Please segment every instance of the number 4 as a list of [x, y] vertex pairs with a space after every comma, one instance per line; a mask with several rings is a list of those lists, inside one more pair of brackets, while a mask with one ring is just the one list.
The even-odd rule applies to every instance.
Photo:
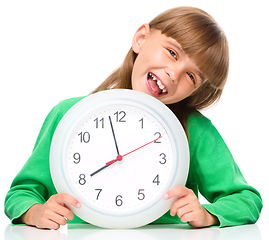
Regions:
[[156, 183], [158, 186], [160, 182], [159, 179], [159, 175], [158, 175], [154, 178], [153, 183]]

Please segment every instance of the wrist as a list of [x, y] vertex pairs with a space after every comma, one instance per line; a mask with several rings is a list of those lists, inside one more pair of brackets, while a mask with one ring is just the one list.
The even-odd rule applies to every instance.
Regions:
[[41, 204], [36, 204], [34, 205], [27, 210], [20, 218], [21, 222], [26, 224], [28, 225], [35, 226], [35, 218], [37, 211], [38, 208], [40, 208]]
[[220, 224], [220, 223], [217, 217], [209, 212], [208, 213], [207, 209], [204, 208], [204, 209], [206, 216], [206, 222], [207, 224], [205, 225], [210, 226], [219, 226]]

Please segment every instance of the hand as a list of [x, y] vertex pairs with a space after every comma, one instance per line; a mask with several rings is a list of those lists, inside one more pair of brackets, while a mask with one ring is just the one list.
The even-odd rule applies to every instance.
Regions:
[[175, 200], [171, 207], [170, 211], [170, 215], [173, 216], [178, 215], [182, 222], [189, 222], [192, 226], [197, 228], [218, 225], [219, 223], [218, 218], [213, 215], [209, 213], [206, 209], [202, 207], [198, 199], [192, 190], [187, 188], [183, 186], [179, 186], [174, 188], [169, 191], [164, 195], [164, 199], [168, 200], [178, 195], [179, 199]]
[[116, 160], [113, 160], [113, 162], [111, 160], [111, 164], [110, 161], [108, 165], [108, 163], [104, 166], [99, 169], [91, 174], [90, 175], [91, 177], [98, 173], [99, 172], [103, 170], [112, 164], [112, 163], [117, 162], [115, 161], [120, 161], [122, 160], [122, 156], [120, 155], [117, 143], [115, 134], [111, 118], [109, 115], [109, 120], [113, 136], [114, 142], [116, 149], [118, 155]]
[[111, 117], [109, 115], [109, 119], [112, 132], [115, 145], [116, 149], [118, 155], [120, 155], [117, 143], [115, 135], [114, 130], [112, 123]]
[[106, 163], [107, 164], [96, 171], [94, 173], [90, 174], [91, 177], [98, 173], [99, 172], [103, 170], [114, 163], [118, 161], [122, 161], [123, 157], [124, 157], [144, 147], [156, 141], [161, 138], [163, 137], [161, 136], [156, 139], [141, 146], [133, 150], [128, 153], [123, 155], [124, 156], [118, 155], [117, 158], [111, 161]]
[[44, 205], [40, 204], [35, 204], [21, 217], [22, 221], [28, 225], [36, 226], [37, 228], [44, 229], [53, 229], [55, 230], [60, 228], [60, 225], [66, 225], [67, 220], [73, 220], [74, 216], [70, 209], [64, 204], [67, 203], [77, 208], [81, 208], [81, 204], [71, 195], [64, 193], [52, 195]]

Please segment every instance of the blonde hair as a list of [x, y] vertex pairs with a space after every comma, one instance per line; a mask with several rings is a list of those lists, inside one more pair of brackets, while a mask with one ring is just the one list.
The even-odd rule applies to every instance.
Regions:
[[[180, 102], [169, 105], [170, 109], [176, 114], [186, 130], [186, 123], [188, 115], [193, 111], [200, 110], [218, 101], [221, 96], [223, 89], [227, 79], [229, 66], [229, 56], [228, 43], [224, 32], [214, 19], [207, 13], [201, 9], [190, 7], [178, 7], [166, 11], [160, 14], [149, 23], [150, 29], [154, 29], [159, 30], [168, 37], [171, 37], [179, 43], [185, 52], [196, 64], [205, 77], [203, 84], [190, 96]], [[131, 80], [133, 66], [137, 55], [131, 48], [125, 58], [123, 64], [110, 75], [93, 93], [104, 89], [117, 88], [132, 89]]]

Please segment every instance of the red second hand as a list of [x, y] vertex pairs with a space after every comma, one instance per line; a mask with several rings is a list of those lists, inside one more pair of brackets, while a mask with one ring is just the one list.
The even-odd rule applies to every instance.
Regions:
[[107, 165], [107, 166], [117, 161], [121, 161], [123, 158], [124, 157], [144, 147], [148, 145], [153, 142], [157, 141], [159, 139], [163, 137], [161, 135], [160, 137], [150, 142], [143, 145], [138, 148], [137, 148], [122, 156], [120, 155], [118, 155], [116, 159], [111, 161], [105, 164]]
[[118, 155], [116, 159], [109, 162], [105, 164], [107, 165], [107, 166], [117, 161], [121, 161], [123, 157], [120, 155]]

